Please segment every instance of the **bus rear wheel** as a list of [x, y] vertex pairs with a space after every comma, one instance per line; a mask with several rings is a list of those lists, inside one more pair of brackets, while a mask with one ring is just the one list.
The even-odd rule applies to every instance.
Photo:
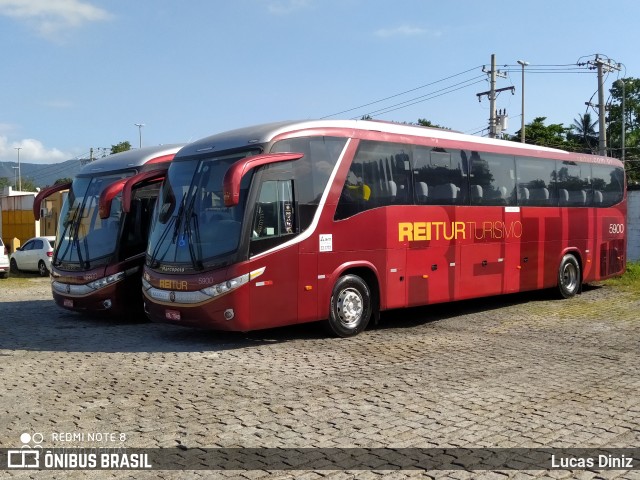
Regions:
[[573, 254], [565, 254], [559, 266], [558, 277], [558, 292], [562, 298], [570, 298], [574, 296], [579, 292], [581, 283], [581, 272], [579, 262]]
[[328, 321], [328, 325], [331, 331], [336, 335], [342, 337], [350, 337], [356, 335], [365, 329], [371, 317], [372, 311], [371, 295], [369, 287], [363, 279], [356, 275], [346, 275], [341, 277], [336, 283], [333, 289], [330, 304], [330, 315]]

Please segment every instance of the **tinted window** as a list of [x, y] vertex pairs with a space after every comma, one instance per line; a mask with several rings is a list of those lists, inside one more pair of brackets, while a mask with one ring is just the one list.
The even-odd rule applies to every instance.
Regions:
[[390, 205], [413, 204], [411, 189], [411, 146], [399, 144], [367, 141], [362, 141], [359, 146], [346, 178], [337, 208], [335, 218], [342, 219], [373, 208]]
[[548, 160], [528, 157], [516, 157], [517, 189], [518, 205], [544, 206], [557, 205], [556, 184], [556, 162], [552, 160]]
[[515, 180], [515, 165], [513, 156], [484, 153], [474, 151], [469, 154], [470, 165], [469, 186], [470, 204], [475, 205], [516, 205]]
[[581, 164], [574, 162], [562, 161], [564, 162], [557, 162], [556, 169], [557, 178], [556, 178], [558, 197], [558, 205], [563, 206], [584, 206], [591, 205], [592, 201], [591, 172], [591, 164]]
[[23, 251], [26, 251], [34, 249], [35, 242], [34, 241], [30, 241], [26, 243], [22, 248]]
[[36, 250], [42, 250], [43, 248], [43, 241], [41, 240], [36, 240], [32, 243], [34, 244], [33, 249]]
[[468, 162], [466, 153], [456, 150], [446, 150], [441, 148], [418, 147], [414, 148], [414, 159], [413, 168], [416, 203], [423, 204], [457, 205], [466, 203], [467, 192], [466, 175]]
[[614, 205], [622, 201], [624, 194], [624, 171], [620, 168], [610, 166], [592, 165], [593, 201], [593, 205], [605, 207]]

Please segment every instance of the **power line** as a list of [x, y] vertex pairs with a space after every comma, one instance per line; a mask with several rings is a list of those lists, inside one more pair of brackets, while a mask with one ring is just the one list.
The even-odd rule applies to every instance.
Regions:
[[[372, 116], [381, 115], [436, 98], [448, 94], [474, 85], [480, 83], [484, 83], [484, 76], [475, 77], [439, 90], [417, 97], [392, 105], [385, 107], [381, 109], [366, 113], [367, 116]], [[477, 79], [481, 77], [481, 81]]]
[[449, 76], [411, 89], [395, 94], [388, 96], [384, 98], [367, 103], [325, 116], [320, 119], [324, 119], [344, 114], [350, 112], [379, 103], [422, 89], [448, 80], [465, 74], [474, 71], [482, 65], [479, 65], [458, 73]]

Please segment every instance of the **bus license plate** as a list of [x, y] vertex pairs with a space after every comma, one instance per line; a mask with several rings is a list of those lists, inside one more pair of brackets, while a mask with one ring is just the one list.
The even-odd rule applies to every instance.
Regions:
[[169, 320], [177, 321], [181, 321], [181, 316], [179, 311], [173, 310], [166, 310], [165, 313], [165, 318]]
[[73, 308], [73, 300], [71, 299], [64, 299], [63, 304], [66, 307]]

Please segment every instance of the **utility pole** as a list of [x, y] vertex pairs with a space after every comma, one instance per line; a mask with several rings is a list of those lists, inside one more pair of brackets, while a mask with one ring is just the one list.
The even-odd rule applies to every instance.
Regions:
[[18, 153], [18, 157], [17, 155], [18, 161], [18, 191], [20, 191], [22, 190], [21, 185], [21, 173], [20, 154], [20, 149], [21, 151], [22, 147], [14, 147], [14, 149], [16, 149]]
[[595, 60], [587, 62], [589, 64], [591, 69], [597, 69], [598, 83], [598, 99], [599, 121], [599, 154], [603, 156], [607, 156], [606, 139], [606, 108], [604, 98], [604, 74], [615, 70], [619, 71], [621, 68], [620, 64], [615, 64], [609, 59], [602, 59], [599, 54], [596, 53]]
[[146, 125], [143, 123], [135, 123], [134, 125], [138, 127], [139, 131], [139, 148], [141, 148], [142, 140], [141, 129]]
[[623, 77], [621, 80], [622, 87], [621, 118], [621, 160], [624, 164], [625, 160], [626, 148], [625, 149], [626, 143], [626, 139], [625, 110], [625, 80]]
[[516, 62], [522, 66], [522, 76], [521, 85], [522, 83], [521, 92], [521, 143], [525, 143], [525, 109], [525, 67], [530, 63], [522, 60], [517, 60]]
[[511, 90], [512, 94], [514, 93], [515, 87], [509, 87], [498, 89], [495, 88], [496, 84], [496, 77], [506, 78], [506, 74], [503, 73], [496, 70], [496, 63], [495, 54], [491, 54], [491, 70], [487, 72], [483, 66], [483, 72], [490, 74], [490, 90], [476, 94], [480, 102], [482, 96], [487, 95], [489, 99], [490, 103], [489, 135], [490, 138], [497, 138], [497, 132], [496, 109], [495, 105], [497, 96], [496, 94], [503, 91]]

